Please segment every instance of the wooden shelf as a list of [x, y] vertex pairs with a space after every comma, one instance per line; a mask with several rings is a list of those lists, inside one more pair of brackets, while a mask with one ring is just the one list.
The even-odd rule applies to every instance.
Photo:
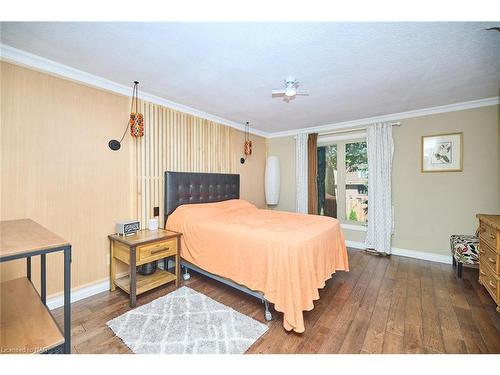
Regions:
[[30, 219], [19, 219], [21, 220], [0, 221], [0, 257], [4, 257], [17, 255], [38, 250], [43, 250], [57, 247], [68, 246], [68, 242], [57, 235], [51, 232], [39, 224]]
[[[138, 273], [136, 276], [136, 281], [137, 289], [136, 294], [140, 294], [167, 283], [176, 280], [176, 275], [166, 271], [158, 269], [152, 274], [147, 276], [142, 275]], [[130, 279], [129, 275], [127, 275], [115, 280], [115, 285], [129, 294], [130, 294]]]
[[47, 308], [41, 301], [39, 296], [32, 284], [26, 277], [16, 279], [0, 283], [0, 353], [9, 354], [17, 354], [38, 353], [46, 351], [58, 346], [64, 343], [64, 338], [62, 334]]

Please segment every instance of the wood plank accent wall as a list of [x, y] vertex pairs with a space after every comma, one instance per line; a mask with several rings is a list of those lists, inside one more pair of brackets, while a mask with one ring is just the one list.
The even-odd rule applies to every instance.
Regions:
[[143, 228], [147, 227], [149, 219], [153, 217], [153, 207], [160, 207], [160, 227], [163, 227], [164, 195], [164, 172], [168, 170], [188, 172], [212, 172], [229, 173], [233, 171], [234, 158], [232, 154], [232, 128], [188, 114], [176, 111], [153, 103], [140, 101], [140, 109], [144, 116], [145, 133], [143, 137], [136, 140], [135, 166], [136, 170], [137, 217], [140, 221]]
[[[130, 107], [129, 98], [1, 61], [0, 160], [0, 219], [7, 220], [30, 217], [71, 242], [73, 247], [72, 288], [91, 286], [109, 279], [109, 244], [106, 235], [113, 233], [115, 221], [140, 217], [143, 222], [149, 217], [153, 206], [163, 207], [163, 169], [194, 171], [234, 172], [241, 174], [241, 197], [261, 207], [265, 207], [263, 179], [266, 155], [266, 139], [252, 135], [253, 154], [244, 165], [238, 163], [243, 151], [243, 132], [192, 116], [154, 105], [142, 103], [146, 117], [146, 137], [133, 141], [129, 134], [125, 138], [119, 152], [113, 152], [107, 146], [107, 142], [123, 133]], [[62, 262], [59, 255], [47, 256], [48, 295], [60, 293], [62, 289]], [[25, 264], [21, 260], [0, 264], [0, 280], [8, 280], [25, 275]], [[38, 286], [40, 265], [38, 257], [33, 260], [33, 280]]]

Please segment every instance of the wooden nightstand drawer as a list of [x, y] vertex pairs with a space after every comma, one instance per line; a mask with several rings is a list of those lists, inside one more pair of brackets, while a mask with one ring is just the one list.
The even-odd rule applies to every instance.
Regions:
[[487, 245], [482, 241], [479, 246], [480, 260], [481, 264], [485, 264], [485, 267], [489, 267], [494, 272], [496, 276], [500, 275], [500, 254], [494, 251], [491, 247]]
[[174, 239], [163, 241], [145, 245], [137, 247], [138, 261], [139, 259], [138, 265], [167, 257], [167, 256], [176, 255], [177, 249], [177, 241], [178, 240]]
[[481, 222], [480, 226], [480, 230], [479, 234], [480, 240], [490, 246], [495, 252], [499, 251], [497, 249], [497, 230], [491, 226]]

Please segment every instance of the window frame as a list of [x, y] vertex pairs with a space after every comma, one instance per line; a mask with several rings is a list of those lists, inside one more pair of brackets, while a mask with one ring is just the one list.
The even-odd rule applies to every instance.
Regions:
[[[366, 142], [366, 131], [364, 131], [351, 134], [339, 134], [322, 136], [318, 136], [317, 147], [337, 145], [337, 188], [338, 196], [342, 198], [337, 200], [337, 218], [340, 222], [343, 229], [346, 229], [360, 231], [366, 231], [368, 224], [363, 222], [348, 220], [346, 213], [346, 178], [345, 155], [345, 148], [348, 143]], [[368, 201], [368, 208], [370, 203]]]

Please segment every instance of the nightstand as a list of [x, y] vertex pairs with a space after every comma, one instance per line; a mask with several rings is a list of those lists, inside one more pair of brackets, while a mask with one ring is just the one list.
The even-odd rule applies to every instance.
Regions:
[[[116, 234], [109, 235], [110, 245], [110, 290], [113, 291], [117, 286], [130, 295], [130, 307], [136, 307], [136, 296], [152, 289], [168, 283], [174, 281], [177, 289], [179, 282], [179, 277], [180, 261], [179, 254], [181, 233], [159, 229], [154, 231], [142, 230], [133, 235], [127, 236], [123, 236]], [[153, 274], [145, 276], [137, 273], [136, 266], [159, 260], [163, 260], [163, 269], [157, 269]], [[116, 260], [123, 262], [129, 266], [129, 274], [117, 279], [115, 270], [116, 266]], [[175, 274], [167, 271], [168, 258], [175, 257]]]

